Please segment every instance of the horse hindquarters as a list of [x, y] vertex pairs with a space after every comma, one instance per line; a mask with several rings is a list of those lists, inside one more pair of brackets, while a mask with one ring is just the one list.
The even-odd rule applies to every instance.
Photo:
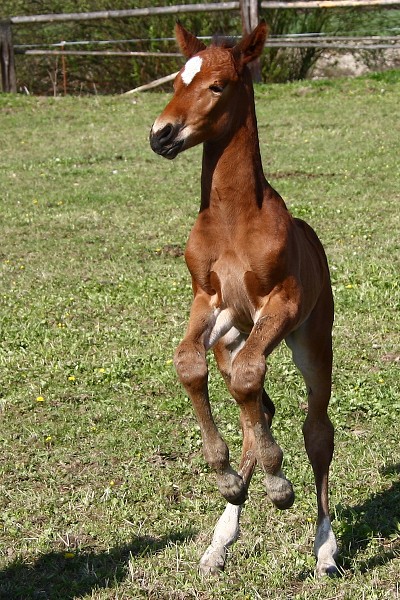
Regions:
[[297, 330], [288, 336], [286, 341], [292, 352], [294, 362], [302, 374], [308, 391], [308, 412], [303, 427], [303, 432], [306, 449], [314, 474], [317, 496], [318, 517], [314, 551], [317, 558], [317, 565], [316, 570], [318, 574], [328, 574], [338, 572], [335, 560], [337, 553], [337, 546], [335, 537], [332, 530], [329, 513], [328, 486], [329, 470], [334, 448], [334, 429], [327, 413], [331, 392], [332, 368], [332, 345], [333, 303], [330, 285], [326, 285], [315, 307], [305, 323]]

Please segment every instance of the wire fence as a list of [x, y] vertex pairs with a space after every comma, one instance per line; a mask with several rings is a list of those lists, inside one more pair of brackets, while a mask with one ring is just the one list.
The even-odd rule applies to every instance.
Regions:
[[[316, 33], [307, 33], [283, 35], [271, 35], [265, 44], [265, 48], [280, 47], [298, 48], [305, 47], [346, 49], [400, 49], [400, 35], [384, 36], [380, 35], [372, 36], [342, 36], [338, 35], [332, 36], [318, 32]], [[145, 56], [167, 56], [171, 57], [180, 56], [180, 53], [157, 51], [158, 52], [115, 51], [107, 50], [103, 51], [93, 50], [71, 50], [65, 49], [72, 46], [81, 46], [137, 44], [174, 41], [174, 38], [143, 38], [138, 39], [89, 40], [71, 41], [62, 41], [50, 44], [19, 44], [13, 45], [16, 53], [39, 55], [47, 54], [52, 55], [58, 54], [73, 55]], [[206, 41], [210, 40], [211, 36], [200, 36], [198, 38]], [[400, 31], [400, 27], [391, 29]]]
[[[400, 7], [400, 0], [263, 0], [258, 5], [257, 0], [240, 0], [238, 1], [141, 8], [124, 10], [20, 16], [12, 17], [6, 22], [0, 22], [0, 63], [2, 75], [2, 91], [16, 92], [16, 81], [14, 53], [30, 56], [61, 56], [63, 60], [68, 56], [144, 57], [163, 57], [178, 58], [180, 53], [162, 50], [164, 44], [171, 43], [173, 38], [167, 37], [90, 40], [61, 41], [52, 43], [12, 44], [12, 28], [23, 24], [62, 22], [116, 18], [135, 18], [198, 12], [236, 11], [241, 10], [243, 29], [253, 26], [254, 17], [258, 21], [258, 7], [265, 9], [325, 9], [343, 7]], [[355, 51], [362, 50], [400, 50], [400, 27], [394, 27], [389, 30], [387, 35], [360, 36], [354, 35], [337, 35], [333, 36], [321, 33], [307, 33], [284, 35], [271, 35], [266, 42], [266, 48], [326, 49]], [[135, 50], [135, 45], [151, 44], [151, 50]], [[132, 47], [132, 49], [113, 49], [115, 45]], [[159, 48], [154, 49], [154, 44], [158, 44]], [[206, 40], [211, 38], [202, 37]]]

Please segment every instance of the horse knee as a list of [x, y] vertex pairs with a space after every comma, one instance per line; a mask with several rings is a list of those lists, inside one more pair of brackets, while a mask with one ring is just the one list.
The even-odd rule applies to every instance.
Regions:
[[174, 365], [181, 383], [187, 388], [194, 389], [203, 387], [207, 380], [208, 370], [204, 349], [198, 348], [197, 347], [184, 341], [178, 346], [175, 352], [174, 359]]
[[231, 388], [233, 393], [238, 400], [244, 400], [248, 397], [260, 394], [262, 390], [265, 376], [266, 368], [265, 360], [263, 356], [259, 357], [249, 357], [238, 354], [234, 362], [232, 367]]

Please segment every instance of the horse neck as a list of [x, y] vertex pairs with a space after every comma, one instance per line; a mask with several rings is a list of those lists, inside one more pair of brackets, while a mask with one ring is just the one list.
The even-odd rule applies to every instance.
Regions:
[[265, 189], [268, 185], [263, 172], [260, 152], [252, 84], [250, 83], [243, 88], [244, 97], [238, 99], [235, 106], [245, 107], [244, 113], [231, 119], [234, 129], [222, 139], [204, 144], [203, 153], [202, 178], [201, 211], [211, 207], [216, 204], [219, 206], [224, 205], [234, 212], [240, 212], [252, 206], [260, 207], [263, 201]]

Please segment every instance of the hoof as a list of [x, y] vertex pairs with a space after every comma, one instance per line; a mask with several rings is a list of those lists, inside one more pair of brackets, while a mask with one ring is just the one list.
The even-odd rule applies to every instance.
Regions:
[[340, 573], [339, 569], [334, 561], [333, 562], [325, 563], [327, 562], [321, 563], [317, 563], [316, 571], [316, 575], [320, 577], [325, 577], [327, 576], [332, 578], [339, 577]]
[[272, 499], [272, 501], [275, 507], [280, 510], [286, 510], [292, 507], [293, 504], [295, 499], [295, 495], [293, 491], [287, 498], [281, 499]]
[[223, 567], [220, 567], [216, 565], [204, 565], [200, 563], [200, 570], [201, 574], [205, 577], [215, 577], [222, 573], [223, 571]]
[[338, 553], [337, 543], [334, 534], [332, 530], [329, 516], [325, 516], [318, 524], [314, 546], [314, 552], [317, 558], [316, 575], [334, 577], [340, 575], [340, 572], [336, 564], [335, 559]]
[[294, 502], [295, 496], [291, 482], [281, 473], [278, 475], [267, 475], [265, 479], [266, 492], [269, 498], [278, 509], [283, 510], [290, 508]]
[[231, 504], [236, 505], [241, 505], [247, 500], [247, 490], [242, 477], [232, 470], [231, 472], [217, 475], [217, 482], [218, 488], [223, 497]]
[[204, 554], [200, 562], [199, 566], [201, 573], [205, 576], [215, 576], [221, 573], [224, 569], [226, 558], [226, 550], [224, 547], [217, 549], [212, 546], [210, 546]]

